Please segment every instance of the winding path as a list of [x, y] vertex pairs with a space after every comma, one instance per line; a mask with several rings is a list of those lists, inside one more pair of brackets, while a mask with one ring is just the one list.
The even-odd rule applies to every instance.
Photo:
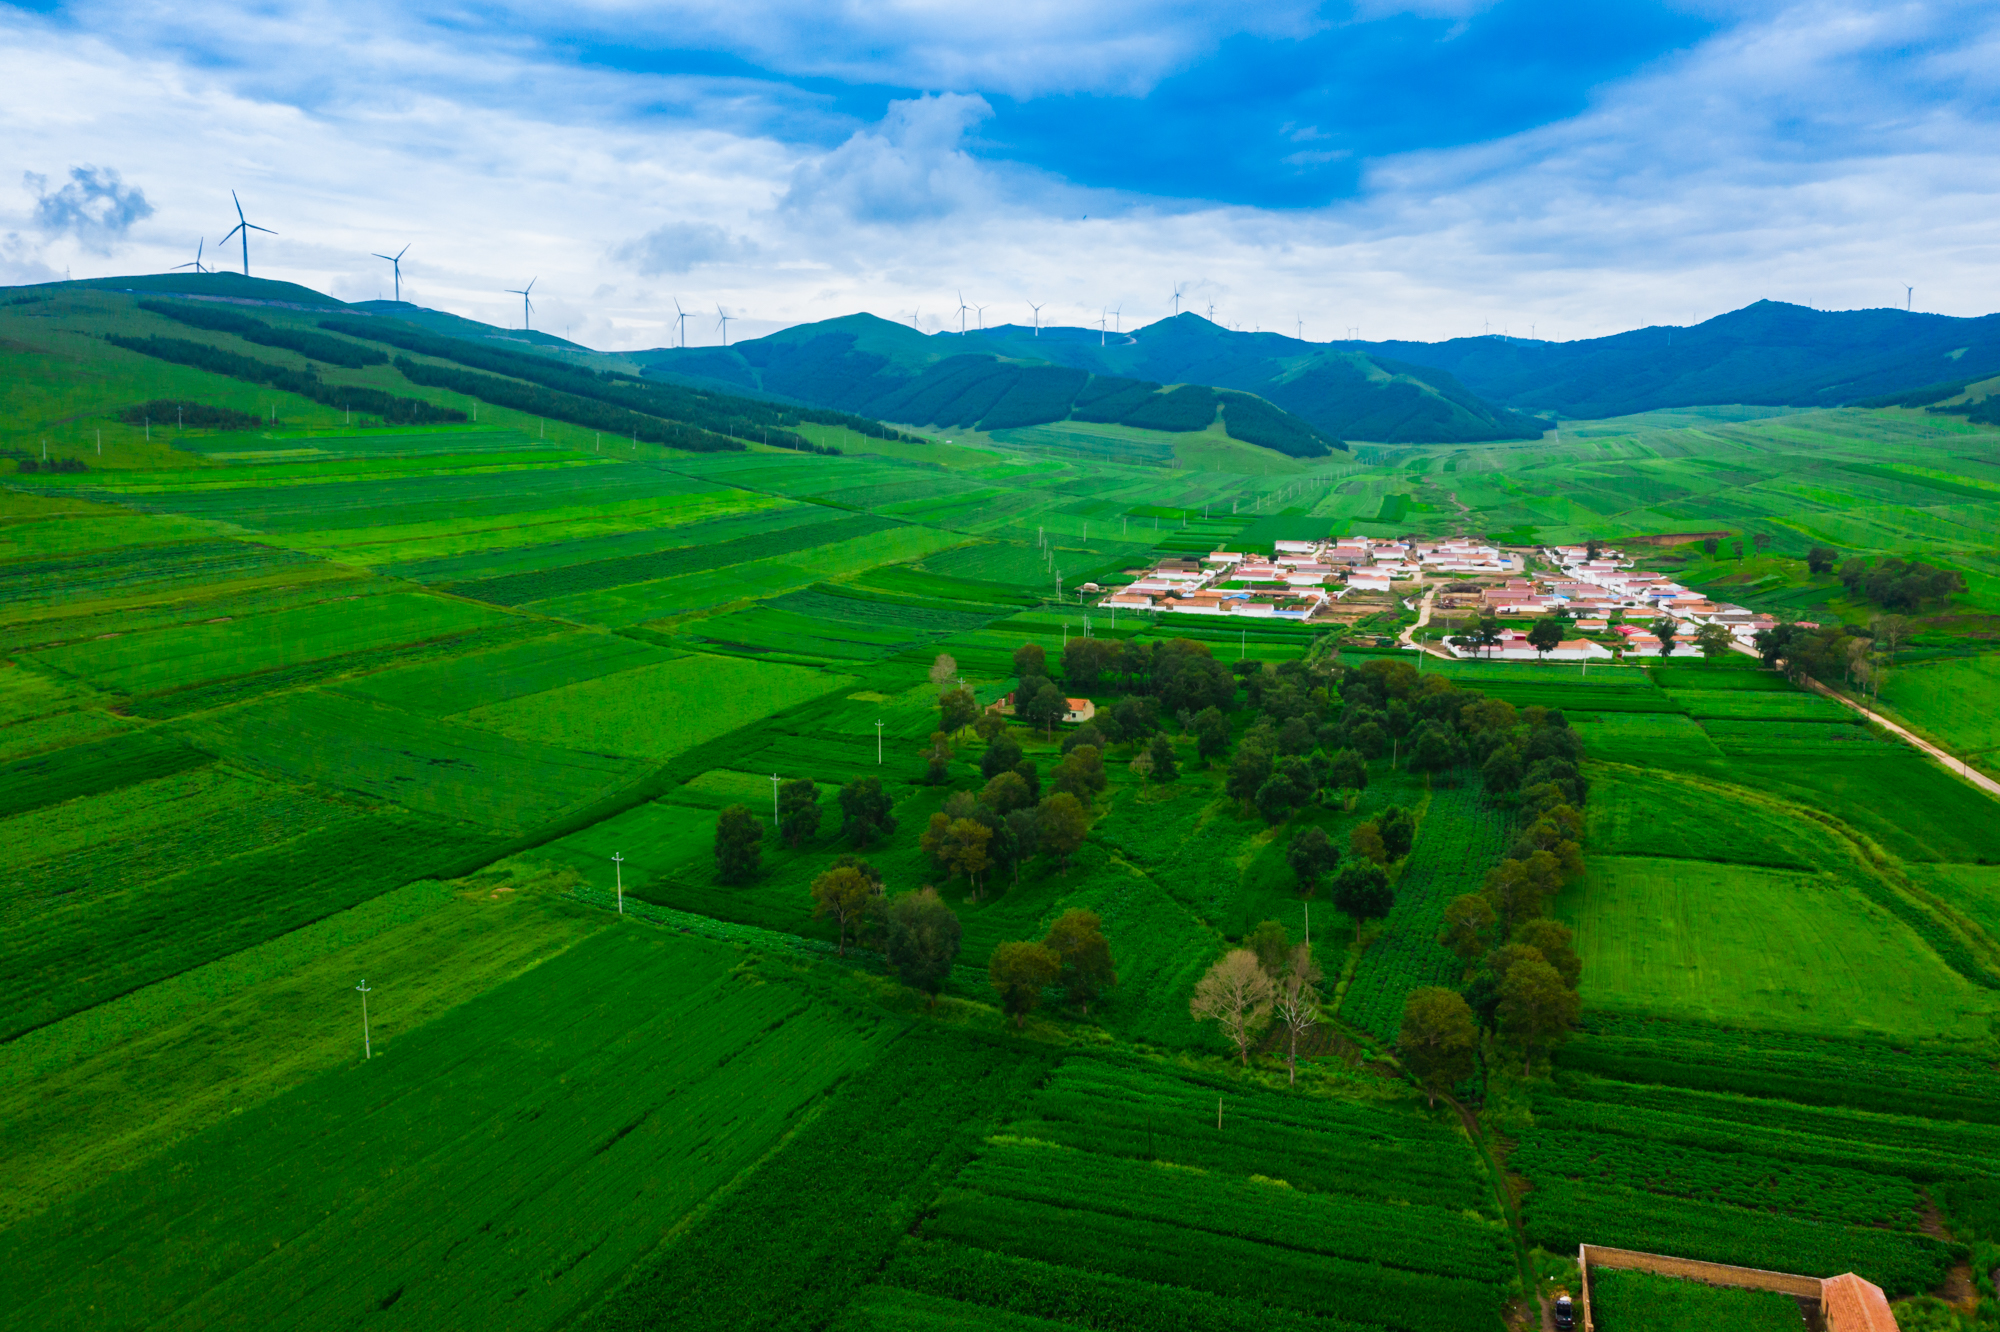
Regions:
[[1934, 758], [1948, 769], [1953, 762], [1960, 765], [1959, 776], [1995, 796], [2000, 796], [2000, 782], [1982, 773], [1972, 771], [1967, 762], [1853, 699], [1831, 689], [1817, 680], [1808, 678], [1807, 683], [1810, 688], [1856, 712]]

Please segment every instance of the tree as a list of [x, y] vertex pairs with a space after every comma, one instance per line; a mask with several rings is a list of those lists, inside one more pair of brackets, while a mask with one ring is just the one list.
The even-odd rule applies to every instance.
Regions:
[[1692, 643], [1706, 659], [1712, 661], [1730, 653], [1734, 638], [1724, 626], [1711, 622], [1700, 626], [1693, 636]]
[[1247, 1047], [1269, 1021], [1274, 993], [1273, 983], [1249, 949], [1235, 949], [1216, 962], [1197, 983], [1190, 1005], [1190, 1014], [1195, 1021], [1214, 1021], [1238, 1050], [1243, 1065], [1247, 1067]]
[[1473, 1074], [1479, 1035], [1472, 1010], [1461, 993], [1440, 987], [1424, 987], [1411, 992], [1406, 999], [1397, 1044], [1402, 1063], [1423, 1086], [1433, 1106], [1440, 1091], [1448, 1095], [1449, 1088]]
[[1141, 750], [1130, 761], [1128, 765], [1129, 770], [1137, 777], [1143, 780], [1149, 777], [1153, 770], [1153, 761], [1150, 750]]
[[885, 955], [905, 984], [929, 994], [933, 1005], [958, 953], [961, 940], [961, 926], [957, 916], [932, 888], [927, 886], [916, 892], [902, 894], [888, 904]]
[[1014, 651], [1012, 661], [1014, 675], [1024, 683], [1032, 679], [1047, 679], [1048, 673], [1045, 650], [1038, 644], [1027, 643]]
[[1108, 784], [1101, 753], [1095, 746], [1083, 745], [1073, 750], [1056, 766], [1050, 782], [1057, 791], [1069, 793], [1086, 804]]
[[1072, 856], [1082, 845], [1088, 830], [1088, 816], [1082, 804], [1074, 795], [1065, 792], [1055, 794], [1044, 800], [1039, 808], [1037, 829], [1040, 846], [1056, 856], [1065, 872]]
[[1226, 716], [1218, 707], [1210, 706], [1195, 714], [1193, 720], [1193, 729], [1196, 740], [1198, 756], [1206, 763], [1227, 750], [1231, 737], [1231, 726]]
[[1097, 688], [1101, 674], [1109, 667], [1118, 650], [1116, 644], [1099, 639], [1079, 637], [1071, 637], [1063, 649], [1063, 676], [1066, 688], [1075, 690], [1080, 694], [1089, 694]]
[[720, 881], [727, 884], [744, 884], [755, 878], [760, 869], [763, 828], [761, 822], [741, 803], [724, 808], [717, 820], [714, 849]]
[[1014, 1019], [1017, 1030], [1024, 1026], [1026, 1015], [1039, 1004], [1042, 989], [1056, 982], [1061, 973], [1061, 958], [1042, 943], [1018, 941], [1002, 943], [993, 950], [989, 966], [989, 979], [1000, 996], [1003, 1010]]
[[1504, 795], [1517, 790], [1521, 785], [1523, 770], [1519, 751], [1509, 744], [1495, 748], [1487, 757], [1481, 768], [1481, 774], [1485, 789], [1491, 795]]
[[1500, 982], [1497, 1014], [1503, 1034], [1524, 1052], [1523, 1076], [1532, 1074], [1534, 1054], [1564, 1039], [1577, 1019], [1581, 1005], [1577, 993], [1564, 985], [1561, 976], [1548, 962], [1530, 958], [1514, 964]]
[[1488, 652], [1501, 641], [1502, 626], [1500, 620], [1493, 616], [1483, 616], [1477, 622], [1472, 632], [1468, 637], [1473, 646]]
[[843, 820], [843, 832], [856, 847], [863, 848], [894, 831], [893, 803], [878, 778], [866, 778], [846, 783], [840, 790], [839, 799]]
[[1672, 617], [1663, 615], [1653, 620], [1648, 627], [1650, 631], [1659, 641], [1659, 655], [1662, 659], [1669, 658], [1675, 647], [1675, 639], [1679, 626], [1677, 621]]
[[1892, 666], [1899, 645], [1908, 637], [1911, 630], [1911, 621], [1905, 616], [1893, 614], [1874, 616], [1869, 623], [1874, 640], [1883, 645]]
[[821, 822], [820, 791], [811, 779], [796, 779], [782, 783], [779, 789], [778, 810], [778, 825], [780, 833], [788, 846], [796, 848], [804, 841], [815, 835]]
[[1350, 852], [1354, 855], [1379, 866], [1386, 865], [1390, 858], [1382, 839], [1380, 825], [1372, 820], [1361, 823], [1349, 831]]
[[949, 765], [951, 751], [944, 732], [932, 732], [930, 744], [925, 752], [926, 764], [925, 783], [933, 785], [945, 785], [951, 780]]
[[1579, 986], [1584, 963], [1573, 948], [1573, 932], [1566, 926], [1547, 917], [1528, 921], [1517, 927], [1514, 934], [1514, 942], [1533, 948], [1555, 969], [1567, 987], [1575, 991]]
[[1320, 878], [1339, 864], [1339, 852], [1322, 828], [1316, 825], [1301, 831], [1293, 837], [1286, 854], [1287, 864], [1295, 876], [1301, 895], [1311, 896]]
[[1254, 798], [1256, 807], [1263, 818], [1272, 825], [1280, 823], [1297, 808], [1308, 801], [1313, 793], [1309, 774], [1302, 781], [1300, 772], [1296, 769], [1297, 760], [1287, 760], [1285, 765], [1280, 765], [1258, 789]]
[[1060, 979], [1069, 1000], [1087, 1017], [1090, 1005], [1105, 989], [1116, 984], [1116, 976], [1107, 940], [1102, 932], [1102, 921], [1096, 913], [1081, 909], [1073, 909], [1063, 913], [1052, 925], [1043, 943], [1060, 961]]
[[982, 790], [979, 801], [1003, 817], [1015, 810], [1033, 805], [1035, 800], [1025, 781], [1018, 773], [1011, 770], [1004, 770], [997, 773]]
[[1005, 816], [1004, 820], [1012, 845], [1014, 855], [1013, 864], [1015, 881], [1018, 885], [1020, 865], [1038, 852], [1040, 843], [1039, 830], [1039, 810], [1032, 806], [1011, 810]]
[[948, 654], [940, 654], [936, 657], [928, 677], [932, 685], [942, 688], [958, 675], [958, 667], [954, 658]]
[[1067, 717], [1069, 708], [1066, 696], [1051, 683], [1043, 679], [1024, 703], [1020, 697], [1028, 692], [1025, 684], [1016, 693], [1016, 715], [1032, 726], [1043, 726], [1046, 738], [1052, 739], [1053, 725]]
[[1247, 805], [1254, 801], [1259, 790], [1272, 775], [1272, 758], [1269, 751], [1247, 740], [1238, 749], [1225, 779], [1224, 788], [1227, 795], [1241, 804]]
[[1067, 734], [1060, 746], [1060, 753], [1066, 756], [1078, 747], [1087, 745], [1097, 749], [1101, 752], [1108, 747], [1108, 742], [1103, 731], [1092, 720]]
[[1336, 907], [1355, 921], [1357, 943], [1365, 921], [1385, 918], [1393, 904], [1393, 894], [1386, 873], [1379, 865], [1364, 861], [1350, 861], [1343, 865], [1334, 880], [1333, 899]]
[[1475, 894], [1463, 894], [1453, 899], [1445, 909], [1438, 942], [1469, 966], [1489, 950], [1497, 919], [1496, 914], [1485, 898]]
[[1111, 720], [1120, 739], [1134, 743], [1159, 730], [1159, 723], [1155, 710], [1149, 699], [1128, 697], [1119, 701], [1111, 710]]
[[1342, 749], [1332, 754], [1327, 777], [1328, 784], [1342, 792], [1344, 803], [1351, 804], [1353, 797], [1368, 786], [1368, 771], [1366, 761], [1356, 749]]
[[1818, 574], [1832, 572], [1839, 553], [1832, 548], [1824, 545], [1815, 545], [1809, 549], [1806, 558], [1809, 573]]
[[1275, 981], [1282, 972], [1291, 948], [1288, 932], [1282, 923], [1274, 920], [1262, 921], [1244, 937], [1243, 946], [1255, 956], [1267, 975]]
[[981, 897], [981, 876], [988, 863], [993, 830], [974, 818], [957, 818], [949, 823], [945, 839], [945, 860], [953, 869], [966, 875], [975, 901]]
[[1319, 1021], [1321, 970], [1314, 961], [1308, 944], [1300, 943], [1287, 954], [1279, 976], [1273, 984], [1272, 1009], [1287, 1034], [1288, 1083], [1295, 1086], [1297, 1045], [1300, 1036], [1308, 1032]]
[[991, 740], [981, 757], [980, 766], [982, 775], [990, 780], [1001, 772], [1012, 771], [1022, 760], [1024, 755], [1021, 745], [1011, 736], [1002, 734]]
[[1504, 859], [1487, 873], [1482, 894], [1493, 909], [1504, 934], [1510, 934], [1516, 924], [1540, 914], [1547, 893], [1537, 877], [1531, 874], [1526, 859]]
[[958, 733], [978, 719], [980, 715], [980, 709], [972, 690], [961, 688], [945, 692], [939, 699], [940, 717], [940, 730], [947, 735]]
[[997, 710], [988, 709], [981, 712], [973, 727], [975, 735], [983, 742], [990, 744], [1005, 732], [1007, 725], [1006, 717]]
[[860, 925], [881, 901], [881, 882], [870, 877], [856, 865], [845, 865], [826, 870], [812, 881], [811, 892], [816, 904], [814, 918], [834, 918], [839, 931], [838, 952], [843, 955], [850, 928], [858, 935]]
[[1413, 848], [1417, 825], [1415, 812], [1391, 805], [1378, 819], [1383, 844], [1391, 862], [1403, 859]]
[[1563, 637], [1564, 627], [1563, 622], [1553, 617], [1545, 617], [1536, 621], [1531, 627], [1528, 634], [1528, 641], [1545, 660], [1547, 652], [1559, 646]]
[[1164, 734], [1154, 735], [1145, 752], [1151, 759], [1150, 779], [1157, 783], [1167, 783], [1176, 780], [1180, 774], [1173, 744]]

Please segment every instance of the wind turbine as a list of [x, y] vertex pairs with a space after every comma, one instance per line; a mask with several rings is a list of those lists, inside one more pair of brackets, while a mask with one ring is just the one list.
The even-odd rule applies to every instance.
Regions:
[[529, 329], [532, 310], [532, 305], [529, 294], [538, 278], [532, 278], [524, 289], [504, 289], [510, 294], [521, 294], [524, 299], [524, 330]]
[[1302, 317], [1295, 317], [1298, 331], [1297, 334], [1298, 340], [1303, 341], [1303, 330]]
[[680, 346], [684, 349], [686, 348], [686, 333], [685, 324], [688, 314], [679, 306], [677, 298], [672, 298], [676, 307]]
[[239, 216], [239, 224], [224, 236], [221, 243], [226, 243], [229, 238], [241, 234], [243, 270], [244, 276], [249, 277], [247, 241], [249, 230], [263, 231], [267, 234], [278, 234], [270, 229], [247, 223], [235, 192], [232, 189], [232, 199]]
[[1030, 302], [1034, 315], [1034, 336], [1039, 337], [1039, 310], [1044, 307]]
[[1120, 321], [1122, 314], [1122, 302], [1121, 306], [1113, 310], [1112, 314], [1114, 322], [1114, 331], [1120, 331], [1122, 337], [1122, 325]]
[[396, 301], [400, 304], [400, 259], [410, 247], [407, 243], [396, 255], [392, 256], [376, 253], [372, 256], [391, 262], [394, 269], [394, 288]]
[[718, 326], [722, 332], [722, 346], [727, 347], [727, 324], [732, 317], [727, 315], [718, 303]]
[[1212, 301], [1207, 305], [1208, 313], [1208, 321], [1214, 323], [1214, 307]]
[[920, 306], [912, 310], [912, 322], [913, 328], [921, 333], [920, 320]]
[[1108, 320], [1108, 314], [1101, 308], [1100, 318], [1099, 322], [1100, 326], [1100, 346], [1106, 345], [1106, 327]]
[[1183, 294], [1183, 284], [1177, 282], [1173, 288], [1173, 298], [1174, 312], [1177, 317], [1179, 311], [1179, 304]]
[[957, 309], [961, 322], [961, 337], [965, 332], [964, 320], [963, 316], [972, 308], [963, 303], [962, 290], [957, 293], [959, 304]]
[[1911, 303], [1913, 295], [1913, 286], [1906, 284], [1906, 313], [1911, 309]]
[[199, 273], [207, 273], [213, 271], [204, 265], [202, 261], [202, 256], [205, 240], [198, 239], [197, 260], [173, 267], [172, 271], [192, 267]]

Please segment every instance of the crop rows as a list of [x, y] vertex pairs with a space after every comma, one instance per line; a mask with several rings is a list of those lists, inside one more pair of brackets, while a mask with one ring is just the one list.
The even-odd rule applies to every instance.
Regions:
[[84, 903], [60, 900], [0, 933], [0, 1040], [303, 925], [414, 880], [461, 873], [496, 851], [501, 840], [479, 830], [402, 816], [377, 816], [342, 819], [289, 840]]
[[164, 777], [213, 762], [213, 756], [168, 736], [146, 731], [134, 731], [91, 743], [73, 746], [0, 765], [0, 818], [16, 815], [74, 799]]
[[1684, 1023], [1642, 1022], [1592, 1014], [1592, 1035], [1572, 1043], [1563, 1054], [1565, 1067], [1625, 1082], [1654, 1084], [1880, 1112], [2000, 1124], [2000, 1075], [1979, 1056], [1921, 1049], [1904, 1051], [1873, 1043], [1787, 1036], [1766, 1032], [1743, 1032]]
[[905, 1240], [880, 1279], [888, 1286], [972, 1305], [996, 1320], [975, 1325], [1010, 1332], [1009, 1325], [998, 1320], [1010, 1315], [1111, 1332], [1355, 1332], [1382, 1327], [1382, 1321], [1364, 1322], [1318, 1316], [1304, 1310], [1274, 1307], [1256, 1295], [1234, 1297], [1164, 1282], [1109, 1274], [942, 1241]]
[[[818, 1001], [795, 985], [743, 983], [729, 976], [730, 950], [650, 930], [606, 931], [399, 1040], [390, 1056], [316, 1080], [295, 1094], [231, 1117], [213, 1131], [63, 1208], [0, 1235], [0, 1252], [21, 1279], [10, 1290], [29, 1325], [61, 1323], [60, 1309], [92, 1304], [107, 1327], [176, 1319], [215, 1328], [320, 1328], [395, 1305], [415, 1325], [550, 1326], [575, 1313], [716, 1189], [759, 1158], [827, 1089], [872, 1060], [883, 1033], [878, 1019]], [[263, 1161], [258, 1171], [218, 1170], [219, 1162]]]
[[1168, 1223], [1245, 1240], [1419, 1272], [1437, 1273], [1495, 1283], [1505, 1280], [1512, 1258], [1502, 1226], [1441, 1209], [1384, 1207], [1377, 1201], [1339, 1193], [1298, 1191], [1285, 1182], [1220, 1175], [1185, 1167], [999, 1139], [959, 1175], [954, 1185], [989, 1197], [1075, 1209], [1136, 1222]]
[[1851, 722], [1851, 715], [1837, 703], [1816, 695], [1799, 692], [1712, 689], [1708, 690], [1674, 690], [1671, 696], [1697, 719], [1779, 720], [1829, 722]]
[[890, 1253], [941, 1182], [962, 1165], [986, 1122], [1048, 1069], [1046, 1055], [1016, 1046], [919, 1027], [891, 1045], [873, 1067], [857, 1076], [758, 1173], [756, 1186], [731, 1193], [677, 1242], [647, 1261], [636, 1276], [596, 1311], [593, 1325], [612, 1331], [672, 1325], [681, 1332], [747, 1328], [780, 1330], [821, 1328]]
[[148, 592], [269, 573], [281, 569], [318, 563], [312, 556], [242, 541], [212, 540], [154, 546], [118, 547], [64, 558], [13, 562], [0, 566], [0, 604], [14, 608], [57, 603], [72, 607], [79, 602], [144, 590]]
[[1682, 1144], [1650, 1142], [1638, 1136], [1538, 1127], [1524, 1135], [1509, 1162], [1531, 1178], [1555, 1177], [1594, 1184], [1614, 1185], [1700, 1201], [1724, 1202], [1847, 1224], [1916, 1229], [1922, 1200], [1908, 1179], [1825, 1164], [1806, 1164], [1740, 1152], [1717, 1153]]
[[1580, 1242], [1821, 1277], [1855, 1271], [1896, 1297], [1939, 1285], [1963, 1249], [1924, 1235], [1832, 1224], [1742, 1207], [1692, 1201], [1597, 1183], [1575, 1184], [1555, 1177], [1536, 1178], [1524, 1204], [1524, 1223], [1529, 1240], [1553, 1251], [1574, 1251]]
[[1413, 1332], [1455, 1332], [1492, 1323], [1500, 1301], [1499, 1289], [1485, 1282], [1431, 1272], [1419, 1273], [1160, 1222], [1112, 1216], [1073, 1206], [1057, 1206], [953, 1190], [944, 1196], [923, 1229], [924, 1237], [995, 1249], [1018, 1256], [1271, 1303], [1357, 1322], [1373, 1320]]
[[763, 532], [716, 544], [681, 547], [445, 585], [448, 590], [467, 597], [510, 606], [711, 570], [765, 558], [792, 554], [897, 527], [894, 521], [867, 515], [835, 518], [801, 528]]
[[1399, 1029], [1405, 999], [1414, 989], [1456, 982], [1464, 965], [1436, 941], [1447, 903], [1460, 894], [1478, 891], [1487, 871], [1505, 849], [1509, 829], [1506, 817], [1484, 807], [1479, 784], [1435, 790], [1413, 851], [1396, 887], [1394, 903], [1379, 935], [1362, 958], [1342, 1002], [1342, 1016], [1384, 1040], [1393, 1039]]
[[1548, 1093], [1536, 1098], [1535, 1118], [1538, 1131], [1616, 1134], [1725, 1154], [1734, 1153], [1925, 1180], [1947, 1179], [1975, 1169], [2000, 1172], [2000, 1131], [1988, 1125], [1875, 1114], [1713, 1093], [1577, 1079], [1566, 1084], [1563, 1094]]

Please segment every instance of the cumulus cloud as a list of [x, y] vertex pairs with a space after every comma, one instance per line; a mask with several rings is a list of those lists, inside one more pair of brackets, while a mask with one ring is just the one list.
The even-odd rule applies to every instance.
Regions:
[[633, 267], [642, 277], [686, 273], [698, 266], [749, 260], [759, 252], [754, 243], [708, 223], [667, 223], [643, 235], [613, 247], [612, 258]]
[[985, 172], [962, 145], [968, 130], [993, 113], [984, 97], [948, 93], [893, 103], [878, 127], [858, 131], [837, 149], [798, 168], [780, 206], [791, 211], [836, 211], [863, 223], [891, 223], [944, 216], [987, 195]]
[[125, 185], [116, 169], [86, 165], [70, 169], [70, 182], [50, 193], [47, 177], [29, 171], [23, 174], [24, 187], [37, 196], [33, 221], [46, 233], [72, 235], [89, 250], [108, 254], [113, 244], [125, 238], [133, 224], [153, 215], [155, 210], [140, 188]]

